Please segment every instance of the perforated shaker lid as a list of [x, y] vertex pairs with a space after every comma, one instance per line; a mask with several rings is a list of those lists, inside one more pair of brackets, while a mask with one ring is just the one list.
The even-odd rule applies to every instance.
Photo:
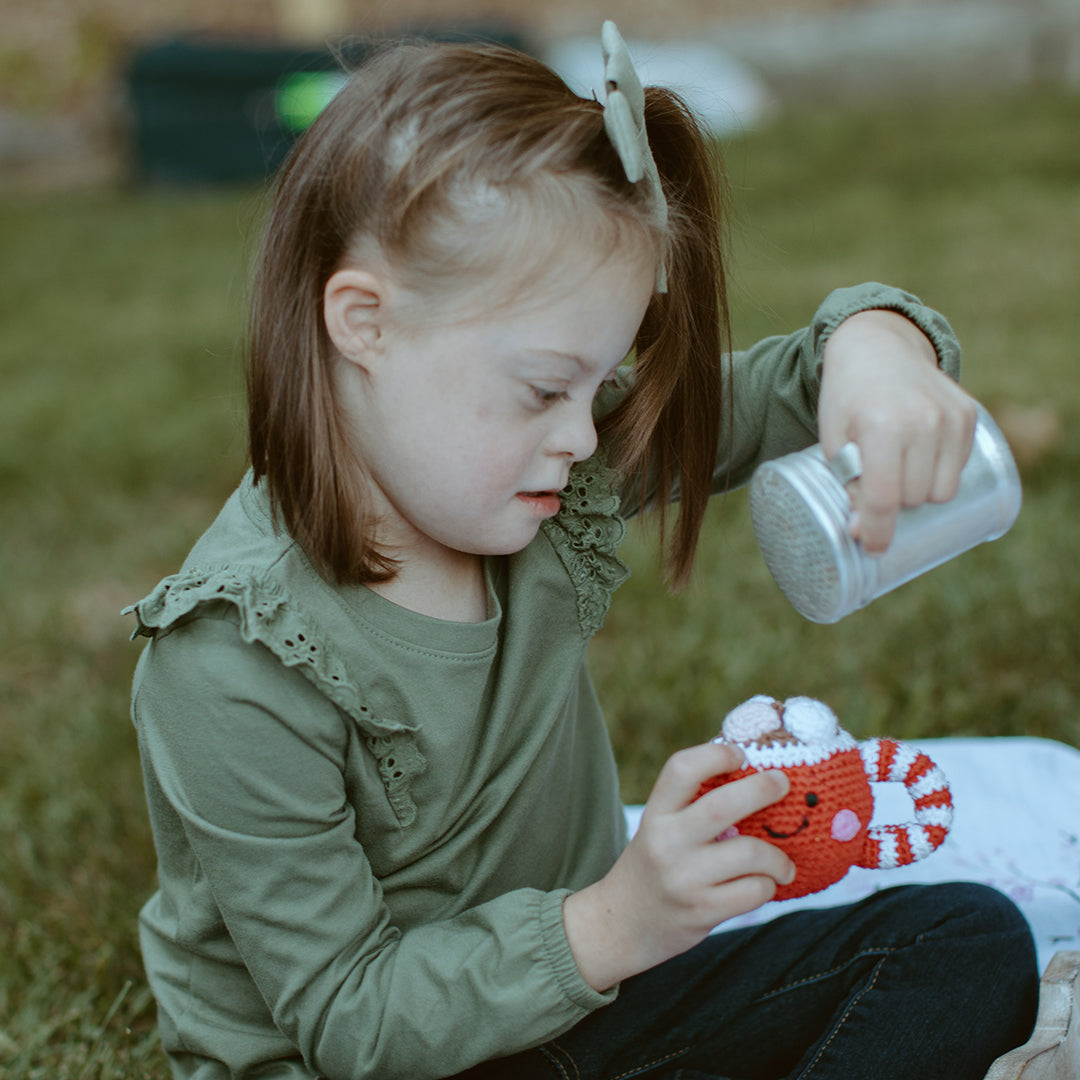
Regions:
[[850, 506], [845, 491], [829, 470], [819, 447], [764, 463], [755, 473], [750, 484], [750, 513], [758, 545], [776, 584], [799, 613], [814, 622], [834, 623], [861, 604], [857, 553], [847, 525]]

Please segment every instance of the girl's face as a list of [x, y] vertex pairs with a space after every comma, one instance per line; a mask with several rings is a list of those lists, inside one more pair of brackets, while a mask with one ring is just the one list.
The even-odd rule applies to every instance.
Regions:
[[559, 496], [574, 463], [590, 457], [598, 444], [591, 411], [595, 394], [629, 353], [654, 288], [656, 264], [641, 248], [624, 246], [603, 262], [586, 250], [566, 252], [567, 258], [522, 298], [492, 305], [491, 315], [415, 320], [401, 313], [415, 310], [419, 299], [393, 287], [369, 293], [366, 315], [354, 314], [353, 326], [367, 316], [365, 344], [344, 382], [356, 446], [373, 485], [372, 497], [381, 520], [376, 539], [406, 570], [417, 560], [446, 565], [448, 554], [501, 555], [520, 551], [534, 538], [542, 521], [559, 512]]

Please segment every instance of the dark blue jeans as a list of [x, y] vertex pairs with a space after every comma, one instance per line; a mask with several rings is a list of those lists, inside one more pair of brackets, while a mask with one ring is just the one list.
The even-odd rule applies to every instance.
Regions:
[[885, 889], [852, 906], [796, 912], [760, 926], [714, 935], [687, 953], [623, 983], [617, 1001], [596, 1011], [555, 1041], [462, 1073], [458, 1080], [630, 1080], [825, 1080], [980, 1080], [996, 1057], [1027, 1040], [1034, 1021], [1038, 989], [1035, 953], [1028, 925], [1011, 901], [995, 890], [972, 883]]

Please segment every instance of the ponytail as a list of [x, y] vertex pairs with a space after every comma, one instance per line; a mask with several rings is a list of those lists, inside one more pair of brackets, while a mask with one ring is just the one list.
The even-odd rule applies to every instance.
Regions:
[[[730, 362], [731, 333], [726, 291], [724, 224], [728, 199], [718, 151], [679, 97], [659, 87], [646, 89], [645, 117], [649, 143], [659, 171], [669, 211], [666, 294], [656, 294], [638, 332], [633, 391], [601, 424], [603, 431], [613, 437], [617, 452], [616, 467], [640, 486], [641, 504], [656, 508], [661, 541], [667, 543], [665, 565], [669, 581], [675, 590], [687, 584], [712, 487], [723, 409], [732, 407], [724, 398], [724, 366]], [[667, 507], [677, 492], [680, 506], [673, 533], [667, 542]]]

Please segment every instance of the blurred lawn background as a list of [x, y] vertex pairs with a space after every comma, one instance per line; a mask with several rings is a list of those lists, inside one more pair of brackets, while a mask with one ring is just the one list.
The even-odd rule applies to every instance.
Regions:
[[[734, 314], [739, 344], [802, 326], [830, 288], [872, 278], [904, 286], [949, 315], [965, 347], [964, 381], [1013, 435], [1026, 492], [1021, 518], [1007, 537], [963, 556], [832, 627], [802, 620], [777, 591], [756, 551], [743, 492], [715, 500], [692, 588], [672, 600], [665, 594], [647, 538], [634, 529], [623, 553], [635, 570], [592, 649], [593, 670], [622, 766], [626, 800], [642, 801], [663, 759], [679, 746], [711, 737], [727, 708], [753, 693], [820, 695], [857, 736], [1039, 735], [1080, 745], [1080, 579], [1076, 571], [1080, 457], [1080, 242], [1080, 98], [1045, 92], [1007, 100], [794, 113], [726, 145], [736, 205]], [[127, 700], [137, 650], [118, 611], [174, 569], [236, 482], [244, 464], [239, 353], [246, 269], [263, 193], [102, 191], [54, 195], [5, 192], [0, 209], [0, 506], [0, 1049], [0, 1074], [14, 1078], [166, 1078], [134, 936], [136, 911], [154, 887], [155, 866]]]

